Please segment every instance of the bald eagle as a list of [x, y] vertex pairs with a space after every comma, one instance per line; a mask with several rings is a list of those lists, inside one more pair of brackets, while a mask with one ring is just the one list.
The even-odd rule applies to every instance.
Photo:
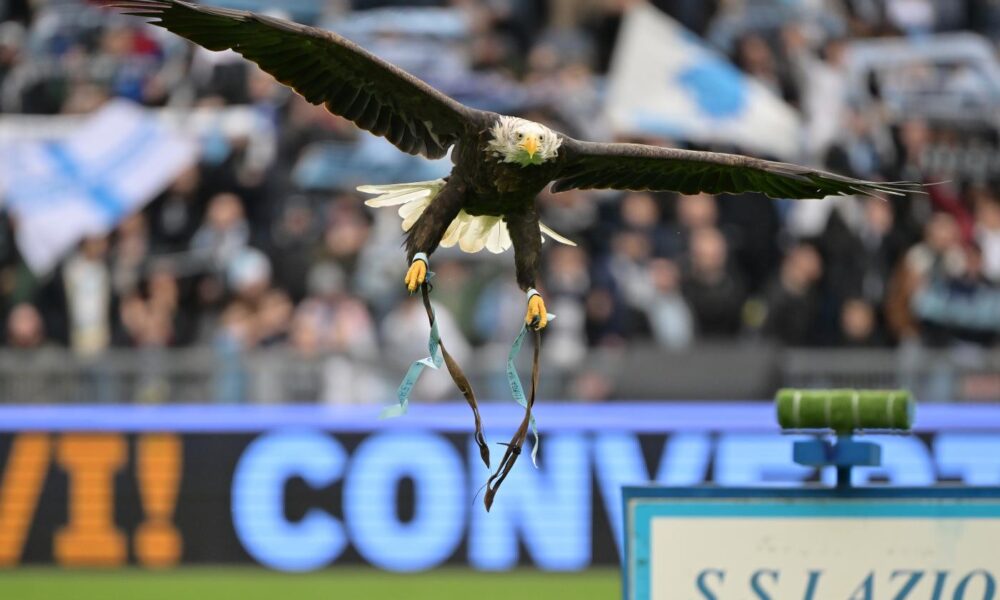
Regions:
[[202, 6], [182, 0], [95, 0], [133, 15], [157, 19], [151, 22], [211, 50], [234, 50], [312, 102], [387, 140], [404, 152], [436, 159], [450, 151], [453, 168], [448, 178], [435, 181], [360, 187], [359, 191], [379, 194], [369, 206], [400, 206], [409, 265], [404, 282], [411, 294], [426, 281], [430, 254], [439, 246], [458, 246], [467, 253], [488, 250], [497, 254], [513, 246], [517, 283], [527, 295], [526, 324], [539, 330], [548, 324], [544, 301], [535, 288], [543, 234], [561, 243], [573, 243], [540, 223], [535, 198], [551, 182], [553, 193], [573, 189], [614, 189], [640, 191], [673, 191], [685, 194], [759, 192], [775, 198], [803, 199], [856, 194], [901, 194], [915, 189], [916, 184], [863, 181], [806, 167], [735, 155], [635, 144], [582, 142], [535, 122], [467, 107], [335, 33], [252, 12]]

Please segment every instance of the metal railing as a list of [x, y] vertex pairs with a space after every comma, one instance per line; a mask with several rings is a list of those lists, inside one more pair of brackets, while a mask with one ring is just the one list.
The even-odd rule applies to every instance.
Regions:
[[[592, 349], [584, 359], [569, 366], [552, 357], [546, 357], [541, 394], [550, 399], [722, 399], [770, 397], [778, 387], [907, 387], [922, 401], [1000, 401], [1000, 349], [986, 350], [967, 347], [940, 351], [908, 346], [897, 349], [793, 349], [758, 343], [699, 345], [680, 352], [637, 344], [623, 349]], [[204, 347], [180, 350], [160, 349], [114, 350], [95, 357], [81, 357], [59, 347], [26, 352], [0, 349], [0, 403], [290, 403], [367, 404], [393, 402], [396, 387], [407, 366], [397, 360], [371, 361], [336, 354], [303, 356], [287, 349], [270, 349], [238, 354]], [[505, 400], [508, 396], [502, 349], [486, 348], [474, 353], [463, 365], [482, 400]], [[446, 373], [425, 375], [414, 394], [423, 402], [458, 398]], [[525, 376], [529, 365], [521, 365]]]

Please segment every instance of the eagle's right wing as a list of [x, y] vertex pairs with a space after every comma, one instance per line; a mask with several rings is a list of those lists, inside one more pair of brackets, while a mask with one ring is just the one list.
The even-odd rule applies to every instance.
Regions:
[[387, 139], [404, 152], [440, 159], [459, 137], [475, 128], [483, 113], [465, 106], [404, 71], [364, 50], [352, 42], [332, 32], [246, 11], [207, 7], [180, 0], [95, 0], [98, 4], [121, 9], [127, 14], [159, 19], [151, 22], [211, 50], [233, 49], [315, 104], [323, 104], [332, 113], [347, 118], [362, 128]]
[[643, 191], [672, 191], [686, 194], [760, 192], [774, 198], [803, 199], [852, 194], [873, 195], [886, 194], [897, 195], [919, 191], [922, 187], [919, 183], [865, 181], [793, 164], [769, 161], [740, 155], [695, 151], [638, 144], [584, 142], [564, 137], [564, 159], [552, 188], [554, 192], [570, 189], [613, 189]]

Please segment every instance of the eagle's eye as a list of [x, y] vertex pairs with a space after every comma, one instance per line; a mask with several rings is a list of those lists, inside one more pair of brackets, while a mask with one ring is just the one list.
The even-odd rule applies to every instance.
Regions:
[[518, 139], [523, 139], [524, 135], [523, 133], [518, 133], [517, 136]]

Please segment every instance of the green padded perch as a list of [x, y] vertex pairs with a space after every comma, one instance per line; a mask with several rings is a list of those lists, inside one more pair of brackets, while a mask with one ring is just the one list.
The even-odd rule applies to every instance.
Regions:
[[832, 430], [839, 434], [848, 434], [854, 431], [869, 429], [874, 430], [910, 430], [913, 421], [914, 401], [908, 390], [868, 390], [834, 389], [825, 390], [783, 389], [776, 394], [777, 417], [781, 428], [787, 430], [812, 430], [817, 429]]

